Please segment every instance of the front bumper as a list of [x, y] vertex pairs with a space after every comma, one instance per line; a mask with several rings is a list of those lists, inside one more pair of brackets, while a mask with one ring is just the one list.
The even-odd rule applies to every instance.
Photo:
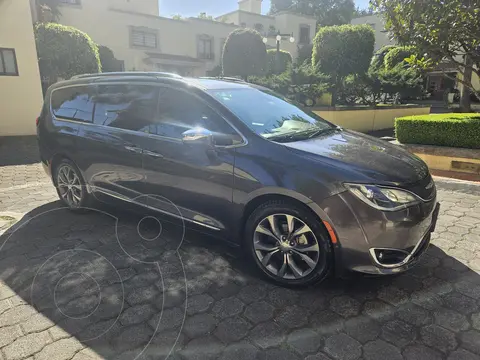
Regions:
[[[375, 209], [364, 203], [347, 191], [326, 200], [322, 205], [338, 235], [338, 245], [336, 251], [337, 272], [342, 272], [346, 270], [376, 275], [393, 274], [405, 271], [415, 265], [427, 249], [430, 242], [430, 234], [434, 231], [439, 211], [439, 205], [434, 197], [430, 200], [396, 212], [383, 212]], [[387, 260], [386, 255], [395, 254], [399, 257]]]

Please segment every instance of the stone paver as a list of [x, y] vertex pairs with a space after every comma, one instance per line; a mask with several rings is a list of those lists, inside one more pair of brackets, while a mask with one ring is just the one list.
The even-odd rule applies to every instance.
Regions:
[[[400, 360], [471, 360], [480, 358], [480, 191], [465, 190], [459, 185], [438, 184], [438, 197], [442, 205], [436, 233], [433, 234], [431, 247], [416, 267], [407, 273], [390, 278], [357, 277], [354, 281], [337, 279], [309, 289], [296, 290], [277, 287], [257, 277], [240, 255], [228, 248], [187, 230], [181, 248], [176, 252], [183, 229], [159, 218], [163, 231], [157, 240], [147, 242], [137, 233], [137, 225], [146, 214], [123, 212], [114, 207], [100, 205], [89, 213], [78, 215], [60, 208], [54, 188], [38, 163], [38, 156], [14, 150], [11, 140], [0, 144], [0, 216], [14, 217], [0, 224], [0, 287], [0, 360], [72, 360], [117, 359], [132, 360], [141, 353], [144, 360], [163, 359], [170, 353], [172, 360], [215, 359]], [[26, 150], [34, 151], [35, 147], [22, 141]], [[153, 233], [155, 229], [146, 227], [142, 232]]]

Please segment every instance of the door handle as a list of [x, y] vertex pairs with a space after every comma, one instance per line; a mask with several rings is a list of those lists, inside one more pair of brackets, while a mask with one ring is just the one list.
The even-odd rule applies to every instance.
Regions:
[[162, 154], [155, 152], [147, 150], [145, 150], [144, 149], [143, 154], [148, 155], [154, 157], [160, 158], [164, 158], [164, 156]]
[[143, 151], [144, 150], [140, 148], [135, 146], [125, 146], [124, 148], [129, 151], [137, 153], [142, 153]]

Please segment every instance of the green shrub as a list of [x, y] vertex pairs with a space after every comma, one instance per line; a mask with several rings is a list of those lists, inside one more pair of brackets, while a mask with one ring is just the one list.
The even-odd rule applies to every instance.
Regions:
[[300, 65], [304, 63], [306, 61], [311, 64], [312, 60], [313, 44], [307, 44], [300, 47], [299, 47], [297, 56], [296, 63]]
[[261, 76], [253, 76], [249, 77], [249, 82], [268, 88], [285, 96], [288, 96], [290, 90], [290, 86], [291, 82], [290, 75], [287, 71], [283, 73], [278, 75]]
[[387, 70], [391, 69], [400, 64], [408, 64], [404, 60], [414, 54], [412, 47], [404, 47], [398, 46], [391, 49], [385, 54], [384, 61], [384, 65]]
[[104, 72], [120, 72], [123, 70], [122, 66], [122, 62], [115, 58], [113, 51], [108, 47], [102, 45], [98, 45], [98, 51], [100, 59], [102, 70]]
[[397, 47], [398, 46], [392, 45], [386, 45], [381, 48], [375, 52], [372, 58], [370, 66], [370, 70], [377, 71], [384, 68], [385, 65], [384, 60], [386, 55], [393, 49]]
[[51, 83], [56, 82], [59, 78], [68, 79], [75, 75], [89, 73], [98, 73], [102, 70], [97, 46], [87, 34], [75, 28], [54, 23], [41, 23], [35, 26], [35, 37], [39, 63], [40, 72], [43, 79], [48, 79], [47, 81]]
[[332, 105], [336, 105], [337, 93], [341, 91], [343, 81], [348, 75], [355, 74], [363, 74], [368, 71], [373, 54], [374, 49], [375, 37], [373, 29], [367, 25], [343, 25], [339, 26], [333, 26], [321, 27], [315, 35], [312, 58], [312, 65], [317, 66], [320, 72], [330, 76], [333, 85], [332, 92]]
[[468, 148], [480, 148], [480, 114], [473, 113], [467, 114], [439, 114], [423, 115], [402, 117], [395, 120], [395, 128], [396, 136], [399, 142], [404, 143], [457, 147]]
[[279, 56], [280, 58], [278, 68], [277, 67], [277, 53], [276, 49], [267, 49], [267, 74], [280, 74], [286, 71], [289, 65], [292, 64], [292, 57], [290, 53], [286, 51], [280, 49]]
[[224, 46], [222, 63], [223, 65], [223, 72], [225, 76], [239, 76], [246, 80], [250, 76], [259, 76], [264, 75], [266, 68], [266, 58], [267, 60], [266, 45], [263, 43], [261, 35], [257, 31], [250, 29], [235, 29], [228, 37]]

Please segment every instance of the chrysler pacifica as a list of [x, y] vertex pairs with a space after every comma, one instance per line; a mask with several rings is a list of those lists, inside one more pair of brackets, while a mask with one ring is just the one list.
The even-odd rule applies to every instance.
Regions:
[[401, 148], [363, 134], [340, 128], [268, 89], [233, 79], [184, 78], [171, 74], [135, 72], [84, 75], [52, 85], [47, 92], [43, 109], [36, 123], [41, 159], [65, 205], [78, 212], [100, 195], [147, 208], [169, 216], [178, 217], [177, 208], [186, 224], [244, 248], [261, 273], [278, 283], [289, 286], [306, 285], [322, 281], [328, 274], [349, 271], [380, 275], [402, 272], [413, 266], [427, 249], [438, 213], [435, 185], [424, 162]]

